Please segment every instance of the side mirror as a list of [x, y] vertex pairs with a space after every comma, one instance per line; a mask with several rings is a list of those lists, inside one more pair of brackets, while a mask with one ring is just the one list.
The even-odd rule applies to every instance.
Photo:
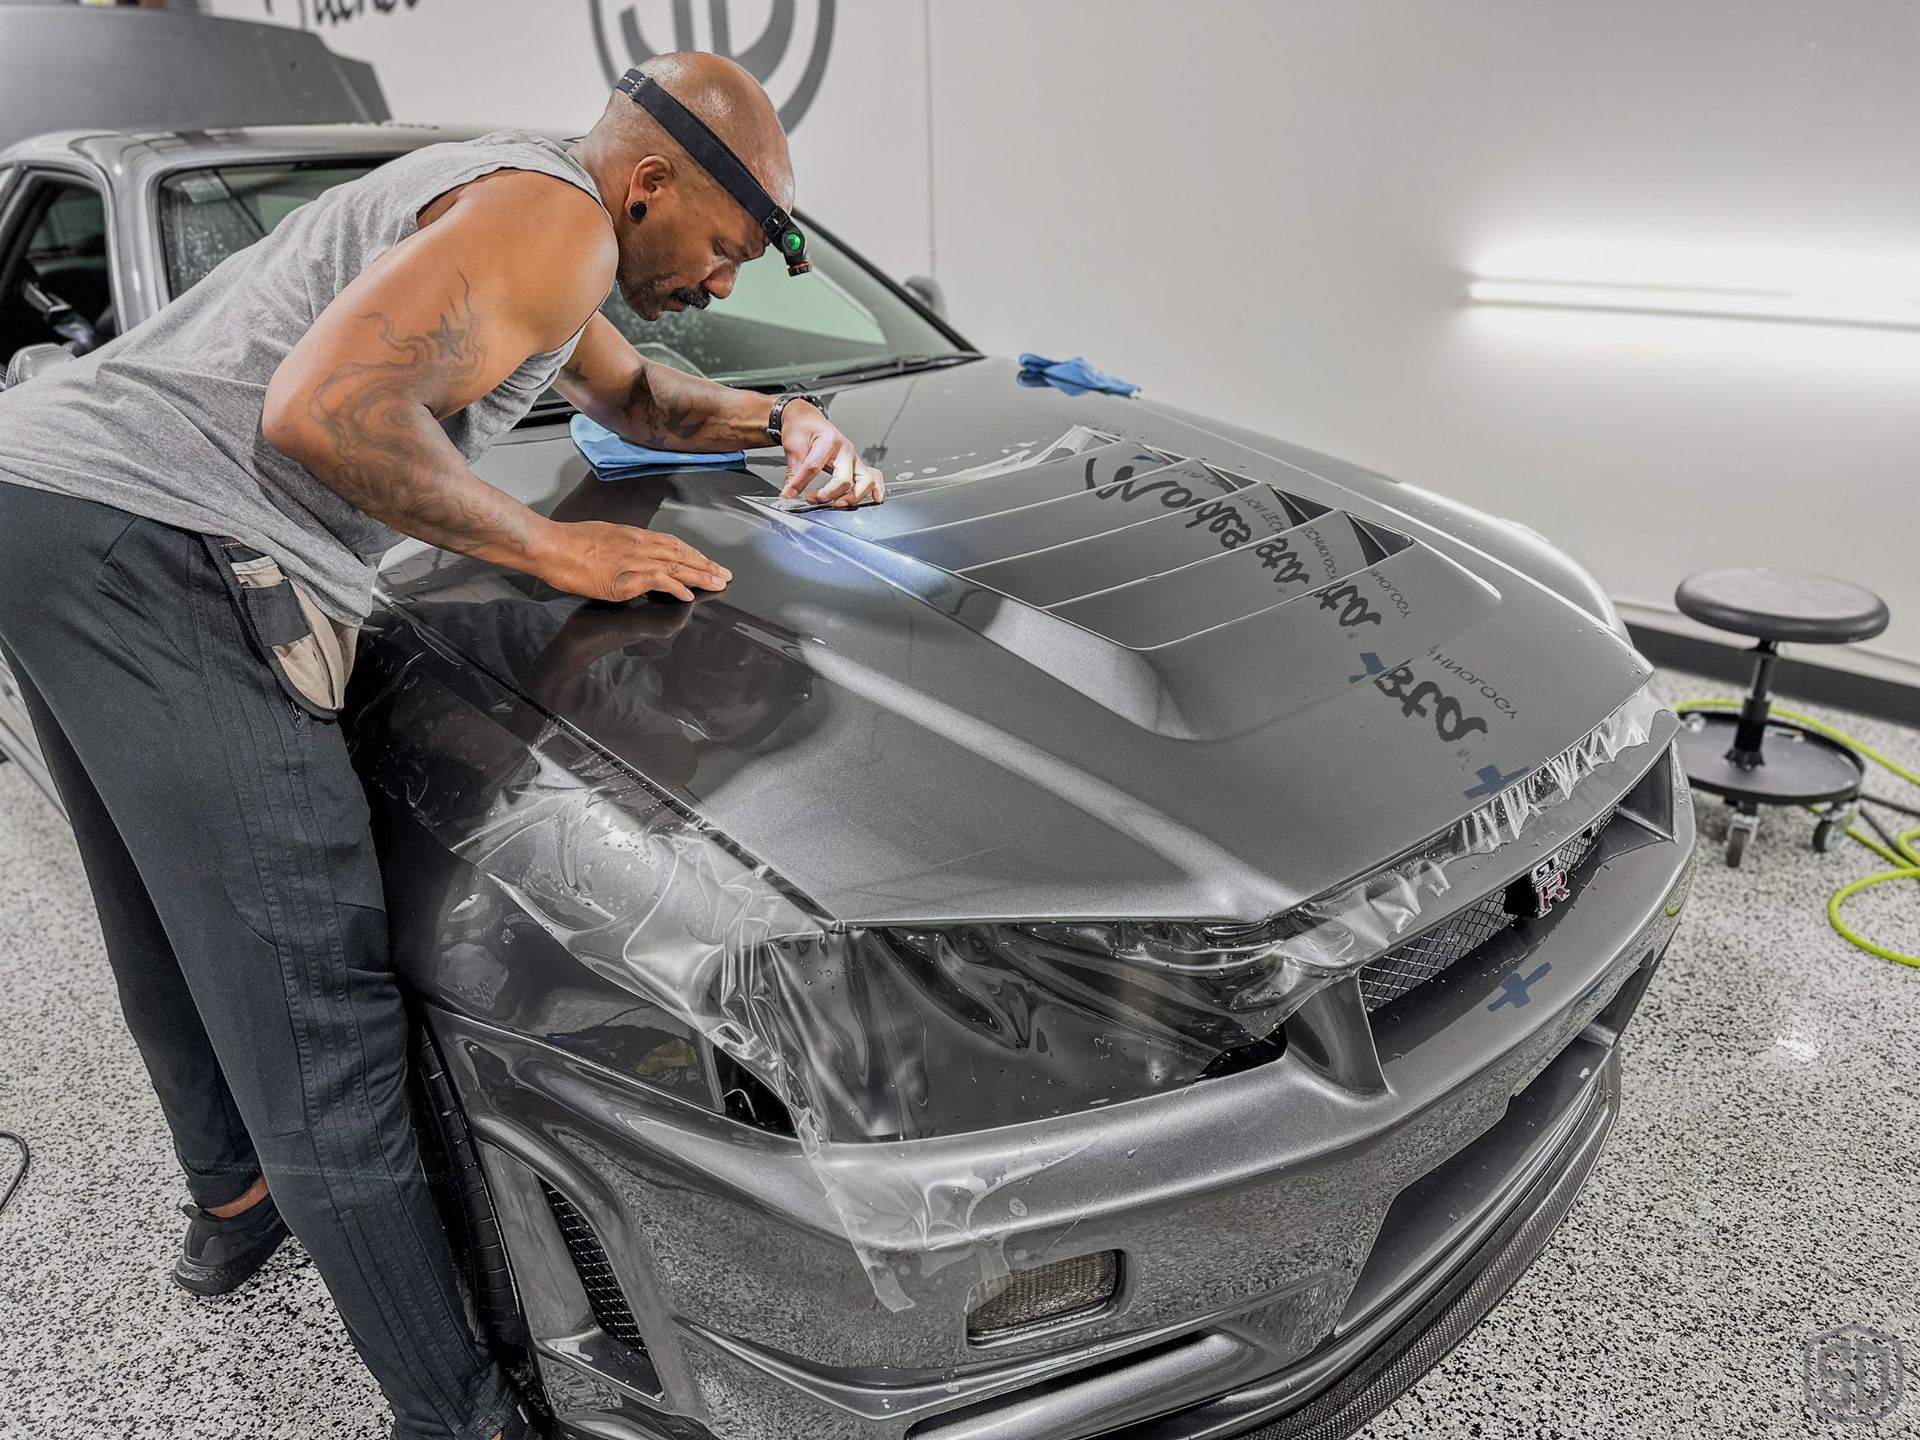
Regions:
[[921, 274], [905, 278], [902, 286], [917, 299], [927, 309], [942, 319], [946, 319], [946, 304], [942, 287], [932, 278]]

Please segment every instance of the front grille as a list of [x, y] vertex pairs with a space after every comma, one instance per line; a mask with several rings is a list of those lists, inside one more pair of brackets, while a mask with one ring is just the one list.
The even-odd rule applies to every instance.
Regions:
[[[1444, 921], [1381, 956], [1358, 972], [1362, 997], [1368, 1013], [1377, 1011], [1451, 968], [1483, 945], [1515, 926], [1522, 919], [1507, 903], [1508, 882]], [[1570, 875], [1575, 875], [1593, 853], [1600, 836], [1617, 811], [1609, 810], [1566, 846], [1566, 867]]]
[[975, 1341], [992, 1339], [1039, 1325], [1093, 1312], [1107, 1305], [1118, 1288], [1119, 1252], [1103, 1251], [1035, 1269], [1016, 1272], [992, 1287], [987, 1296], [968, 1314], [968, 1339]]
[[573, 1203], [543, 1180], [543, 1189], [597, 1324], [607, 1335], [644, 1354], [647, 1350], [630, 1306], [614, 1274], [604, 1250], [590, 1224]]

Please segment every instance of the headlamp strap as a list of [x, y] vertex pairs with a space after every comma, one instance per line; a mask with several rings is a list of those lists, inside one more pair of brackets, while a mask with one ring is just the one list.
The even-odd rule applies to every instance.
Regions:
[[794, 275], [810, 270], [805, 239], [790, 215], [777, 205], [735, 153], [705, 123], [660, 84], [637, 69], [628, 70], [616, 87], [653, 116], [676, 142], [754, 218]]

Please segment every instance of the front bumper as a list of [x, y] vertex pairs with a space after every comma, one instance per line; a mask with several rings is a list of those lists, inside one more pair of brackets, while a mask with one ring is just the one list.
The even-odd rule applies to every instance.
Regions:
[[1188, 1440], [1231, 1435], [1253, 1440], [1339, 1440], [1359, 1430], [1427, 1372], [1493, 1308], [1544, 1248], [1595, 1166], [1617, 1113], [1620, 1094], [1618, 1048], [1582, 1036], [1519, 1098], [1502, 1125], [1408, 1192], [1396, 1206], [1416, 1229], [1418, 1207], [1473, 1190], [1476, 1169], [1505, 1173], [1515, 1182], [1509, 1206], [1478, 1215], [1458, 1244], [1446, 1251], [1422, 1278], [1362, 1320], [1341, 1323], [1328, 1343], [1302, 1364], [1232, 1394], [1124, 1433], [1139, 1440]]
[[[1347, 1434], [1409, 1385], [1489, 1309], [1545, 1242], [1590, 1170], [1616, 1110], [1619, 1037], [1676, 927], [1691, 871], [1692, 811], [1677, 802], [1670, 834], [1611, 829], [1577, 902], [1520, 935], [1493, 942], [1394, 1006], [1368, 1018], [1353, 980], [1322, 993], [1291, 1022], [1289, 1052], [1261, 1068], [1099, 1111], [971, 1135], [856, 1148], [928, 1193], [957, 1176], [999, 1174], [1035, 1147], [1073, 1158], [988, 1187], [961, 1245], [934, 1229], [887, 1254], [912, 1309], [882, 1310], [812, 1166], [792, 1140], [742, 1128], [525, 1037], [436, 1013], [433, 1026], [481, 1147], [546, 1386], [565, 1420], [582, 1434], [845, 1440], [1157, 1440]], [[985, 1236], [1018, 1268], [1110, 1249], [1123, 1254], [1123, 1285], [1108, 1307], [1080, 1319], [989, 1343], [969, 1343], [965, 1321], [981, 1277], [971, 1249]], [[605, 1333], [555, 1223], [547, 1186], [588, 1217], [642, 1341], [637, 1348]]]

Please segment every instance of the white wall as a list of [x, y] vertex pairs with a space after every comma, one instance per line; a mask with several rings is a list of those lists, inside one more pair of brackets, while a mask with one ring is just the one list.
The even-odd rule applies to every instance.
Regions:
[[[592, 19], [599, 12], [617, 73], [633, 62], [621, 38], [620, 18], [632, 11], [643, 39], [659, 51], [675, 48], [674, 5], [668, 0], [201, 0], [200, 9], [218, 16], [304, 25], [320, 33], [334, 50], [374, 64], [396, 119], [462, 126], [521, 126], [578, 135], [596, 120], [611, 91]], [[827, 228], [848, 234], [871, 259], [898, 276], [928, 269], [929, 215], [926, 12], [920, 0], [781, 0], [794, 16], [792, 42], [766, 81], [777, 102], [791, 97], [804, 73], [824, 11], [832, 14], [825, 76], [791, 134], [801, 206]], [[727, 0], [733, 50], [745, 50], [768, 29], [775, 0]], [[711, 4], [689, 4], [695, 48], [712, 48]]]
[[[1709, 564], [1771, 563], [1851, 574], [1887, 597], [1897, 624], [1874, 648], [1920, 669], [1920, 334], [1464, 308], [1465, 276], [1485, 268], [1565, 278], [1689, 279], [1702, 251], [1708, 279], [1870, 257], [1920, 259], [1920, 11], [1901, 0], [1608, 0], [1345, 0], [1341, 3], [1146, 3], [1142, 0], [935, 0], [932, 33], [938, 271], [960, 322], [991, 347], [1081, 352], [1170, 400], [1215, 411], [1529, 522], [1586, 561], [1621, 601], [1669, 611], [1675, 582]], [[980, 74], [993, 75], [994, 104], [967, 104], [962, 95]]]
[[[1528, 522], [1584, 559], [1631, 610], [1667, 614], [1676, 581], [1710, 564], [1773, 563], [1851, 575], [1885, 594], [1897, 618], [1881, 642], [1821, 658], [1920, 681], [1920, 490], [1920, 334], [1474, 308], [1462, 303], [1468, 274], [1489, 271], [1573, 280], [1854, 282], [1877, 267], [1920, 296], [1920, 11], [1904, 0], [895, 0], [839, 0], [826, 83], [795, 135], [802, 204], [898, 274], [930, 267], [946, 286], [956, 323], [986, 349], [1083, 354], [1164, 398], [1266, 429]], [[401, 116], [584, 126], [605, 92], [588, 20], [594, 0], [402, 0], [397, 12], [317, 24], [339, 50], [375, 61]], [[736, 40], [763, 29], [774, 0], [731, 0]], [[668, 0], [632, 6], [649, 36], [671, 35]], [[266, 0], [215, 0], [214, 8], [256, 17]], [[803, 26], [822, 0], [794, 0]]]

